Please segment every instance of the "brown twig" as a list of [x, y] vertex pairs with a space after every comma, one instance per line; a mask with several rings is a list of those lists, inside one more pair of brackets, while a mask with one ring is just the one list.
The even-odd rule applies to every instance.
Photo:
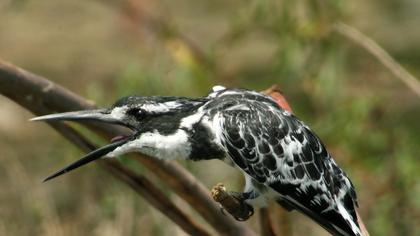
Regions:
[[418, 96], [420, 97], [420, 81], [411, 74], [405, 69], [394, 59], [381, 47], [373, 40], [358, 30], [342, 22], [339, 22], [334, 25], [333, 29], [340, 34], [345, 37], [351, 40], [355, 43], [362, 47], [375, 57], [387, 68], [399, 79], [411, 90]]
[[[175, 205], [156, 187], [145, 177], [135, 173], [122, 166], [118, 162], [107, 160], [101, 161], [101, 166], [108, 170], [116, 177], [127, 184], [137, 192], [141, 194], [148, 202], [176, 223], [189, 234], [196, 235], [210, 235], [210, 234], [190, 218]], [[66, 124], [50, 122], [52, 123], [49, 123], [53, 128], [76, 146], [87, 152], [94, 150], [97, 148], [75, 130]], [[53, 112], [53, 111], [38, 106], [37, 110], [42, 113]], [[0, 83], [0, 91], [4, 91], [2, 89], [4, 84]], [[0, 71], [0, 80], [4, 78], [1, 74], [1, 68]], [[25, 73], [21, 73], [20, 76], [25, 76]], [[35, 109], [35, 107], [31, 107], [31, 109]], [[31, 101], [32, 99], [26, 99]]]
[[270, 214], [270, 210], [269, 212], [268, 208], [261, 208], [260, 211], [260, 228], [261, 226], [260, 232], [262, 236], [275, 236], [276, 234], [274, 230], [272, 220]]
[[[35, 114], [40, 115], [55, 111], [60, 112], [66, 111], [90, 109], [94, 108], [94, 104], [44, 78], [33, 74], [0, 60], [0, 93], [1, 93], [26, 108]], [[244, 235], [255, 235], [251, 230], [229, 218], [223, 216], [216, 205], [209, 196], [206, 189], [202, 183], [198, 181], [187, 171], [183, 167], [176, 163], [160, 161], [147, 156], [137, 155], [139, 160], [160, 177], [164, 183], [168, 184], [177, 194], [185, 200], [205, 218], [209, 224], [213, 226], [220, 234], [225, 235], [239, 234]], [[107, 137], [111, 137], [121, 133], [121, 129], [99, 123], [86, 123], [88, 127]]]
[[[201, 183], [196, 180], [192, 174], [188, 172], [181, 166], [179, 164], [167, 161], [161, 161], [154, 158], [146, 158], [141, 155], [135, 154], [133, 157], [147, 167], [155, 165], [157, 161], [161, 162], [160, 167], [153, 170], [156, 175], [165, 180], [164, 183], [172, 187], [173, 190], [182, 198], [187, 202], [220, 232], [229, 232], [228, 235], [236, 234], [240, 233], [242, 235], [253, 235], [254, 233], [247, 228], [242, 226], [230, 218], [227, 217], [221, 213], [219, 208], [210, 197], [207, 188]], [[219, 221], [225, 221], [228, 223], [224, 223], [217, 226]], [[230, 226], [234, 223], [234, 227]], [[178, 174], [182, 172], [182, 175]]]
[[[208, 236], [212, 234], [208, 232], [192, 219], [185, 214], [182, 210], [172, 203], [170, 199], [149, 180], [145, 176], [138, 174], [123, 166], [115, 160], [109, 159], [105, 159], [98, 162], [101, 166], [107, 170], [116, 178], [125, 183], [144, 198], [154, 207], [173, 221], [185, 231], [191, 235], [197, 235]], [[89, 152], [98, 148], [96, 147], [75, 130], [69, 126], [65, 124], [51, 122], [50, 125], [71, 142], [85, 152]]]
[[294, 113], [293, 112], [285, 97], [283, 95], [281, 91], [279, 86], [276, 83], [269, 88], [260, 92], [262, 93], [269, 96], [276, 101], [277, 104], [282, 108], [290, 112], [290, 113]]
[[364, 223], [362, 220], [361, 216], [360, 215], [356, 209], [356, 214], [358, 219], [358, 223], [361, 230], [362, 235], [365, 236], [369, 236], [369, 232], [368, 232]]
[[281, 207], [277, 207], [274, 212], [274, 215], [276, 219], [276, 231], [281, 235], [292, 235], [293, 233], [292, 220], [292, 216], [289, 211]]
[[153, 206], [158, 209], [183, 229], [183, 230], [191, 235], [200, 235], [207, 236], [212, 234], [209, 233], [184, 213], [182, 210], [175, 205], [151, 182], [145, 177], [136, 173], [129, 169], [123, 166], [114, 160], [108, 160], [102, 163], [105, 168], [118, 179], [127, 184], [146, 199]]

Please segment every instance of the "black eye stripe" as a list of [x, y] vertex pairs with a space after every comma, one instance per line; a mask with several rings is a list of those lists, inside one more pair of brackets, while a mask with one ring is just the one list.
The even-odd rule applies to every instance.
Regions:
[[133, 108], [129, 110], [128, 109], [127, 114], [133, 116], [137, 119], [143, 119], [145, 117], [146, 113], [143, 109], [139, 108]]
[[127, 113], [129, 115], [135, 115], [140, 112], [140, 109], [138, 108], [132, 108], [128, 110]]

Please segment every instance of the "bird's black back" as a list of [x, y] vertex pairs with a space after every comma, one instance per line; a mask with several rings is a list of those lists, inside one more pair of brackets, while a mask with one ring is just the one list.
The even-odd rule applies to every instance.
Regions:
[[[331, 157], [318, 137], [304, 124], [293, 115], [279, 107], [272, 99], [258, 93], [244, 90], [225, 90], [213, 94], [213, 99], [204, 106], [216, 124], [216, 132], [220, 138], [220, 142], [234, 163], [248, 175], [258, 182], [270, 187], [279, 194], [278, 199], [282, 205], [300, 211], [316, 221], [334, 235], [355, 235], [353, 228], [358, 226], [355, 210], [356, 196], [353, 186], [347, 176], [337, 165]], [[340, 210], [337, 203], [341, 203], [345, 210]]]

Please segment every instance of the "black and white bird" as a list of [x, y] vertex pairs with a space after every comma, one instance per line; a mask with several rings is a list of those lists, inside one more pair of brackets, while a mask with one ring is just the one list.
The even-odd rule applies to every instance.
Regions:
[[301, 121], [288, 111], [283, 109], [270, 97], [257, 92], [243, 89], [228, 89], [216, 85], [206, 97], [197, 98], [153, 96], [149, 97], [135, 96], [126, 97], [119, 100], [109, 109], [88, 110], [55, 114], [33, 118], [32, 121], [77, 120], [93, 120], [122, 125], [133, 130], [132, 135], [117, 139], [111, 143], [88, 154], [81, 159], [51, 175], [45, 180], [48, 180], [102, 157], [114, 157], [130, 152], [138, 152], [162, 159], [182, 158], [197, 161], [201, 160], [218, 159], [230, 162], [244, 174], [246, 182], [242, 196], [247, 203], [252, 204], [262, 199], [273, 199], [288, 210], [297, 210], [309, 217], [334, 235], [362, 235], [355, 208], [357, 204], [356, 194], [353, 185], [342, 169], [338, 166], [314, 132]]

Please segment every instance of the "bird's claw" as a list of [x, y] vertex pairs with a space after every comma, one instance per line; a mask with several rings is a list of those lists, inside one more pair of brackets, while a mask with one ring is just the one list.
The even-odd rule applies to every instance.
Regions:
[[254, 209], [252, 206], [245, 202], [246, 200], [245, 194], [244, 193], [230, 192], [230, 195], [237, 199], [239, 201], [240, 205], [240, 206], [232, 215], [236, 220], [241, 221], [245, 221], [251, 217], [254, 213]]
[[246, 203], [244, 203], [243, 206], [244, 207], [240, 210], [241, 216], [232, 216], [238, 221], [245, 221], [249, 219], [254, 213], [254, 211], [253, 207]]
[[212, 188], [211, 194], [214, 200], [218, 202], [223, 206], [220, 209], [221, 213], [226, 216], [228, 213], [233, 216], [236, 220], [241, 221], [245, 221], [251, 217], [254, 213], [254, 208], [245, 201], [249, 198], [248, 193], [232, 192], [227, 192], [223, 184], [219, 184]]

